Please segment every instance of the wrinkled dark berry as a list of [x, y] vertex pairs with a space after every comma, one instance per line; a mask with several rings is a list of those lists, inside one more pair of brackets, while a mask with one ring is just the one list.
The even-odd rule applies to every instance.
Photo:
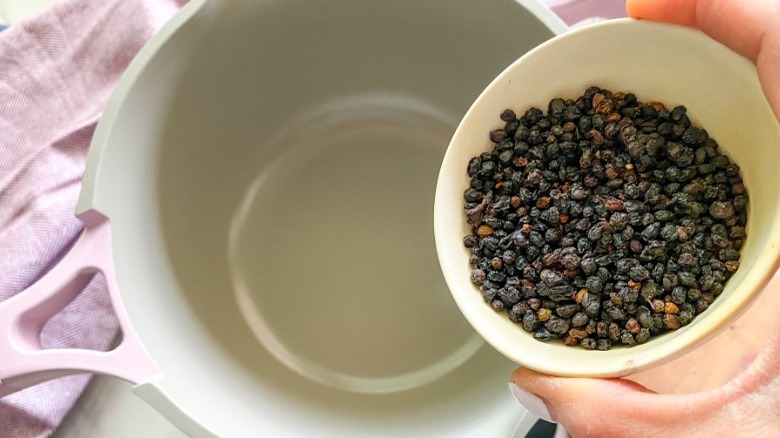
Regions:
[[611, 343], [610, 339], [604, 338], [602, 339], [598, 339], [597, 342], [597, 349], [601, 351], [605, 351], [611, 349]]
[[526, 313], [530, 309], [526, 302], [521, 302], [514, 305], [509, 312], [510, 319], [515, 322], [522, 322], [522, 319]]
[[605, 202], [605, 207], [606, 207], [608, 211], [620, 211], [624, 210], [624, 203], [622, 200], [618, 199], [607, 199]]
[[500, 288], [497, 295], [500, 299], [506, 306], [511, 308], [512, 306], [520, 301], [521, 297], [520, 291], [513, 287]]
[[544, 327], [550, 332], [556, 334], [561, 335], [565, 333], [569, 330], [570, 326], [569, 320], [555, 316], [553, 316], [545, 323]]
[[665, 314], [663, 317], [663, 323], [665, 327], [669, 330], [677, 330], [681, 326], [679, 318], [673, 314]]
[[681, 284], [685, 286], [696, 286], [697, 283], [695, 275], [689, 272], [688, 272], [683, 271], [678, 273], [678, 277]]
[[547, 342], [553, 339], [553, 334], [551, 334], [548, 330], [543, 328], [539, 330], [534, 333], [534, 338], [538, 340], [543, 342]]
[[502, 121], [508, 122], [512, 121], [516, 119], [516, 115], [514, 111], [510, 109], [505, 109], [502, 113], [500, 117]]
[[592, 350], [596, 349], [597, 344], [595, 339], [591, 338], [586, 338], [579, 342], [581, 346], [586, 349]]
[[727, 219], [733, 216], [735, 212], [733, 205], [729, 202], [713, 202], [710, 206], [709, 211], [713, 218], [720, 219]]
[[584, 313], [582, 312], [578, 312], [572, 317], [572, 321], [571, 322], [573, 327], [580, 327], [584, 326], [588, 324], [589, 320], [588, 316]]
[[585, 293], [582, 300], [581, 304], [583, 309], [587, 316], [593, 318], [599, 315], [601, 304], [598, 294]]
[[608, 329], [608, 335], [610, 339], [614, 342], [618, 341], [620, 339], [621, 331], [620, 327], [616, 322], [615, 324], [614, 322], [609, 324]]
[[490, 132], [490, 139], [495, 143], [501, 142], [502, 141], [507, 138], [507, 132], [503, 129], [497, 129], [495, 130]]
[[565, 282], [565, 278], [561, 272], [548, 269], [544, 269], [540, 274], [539, 277], [546, 285], [551, 286], [556, 286], [561, 284]]
[[582, 329], [573, 328], [568, 331], [568, 336], [578, 341], [580, 341], [588, 336], [589, 333], [586, 331], [588, 330]]
[[484, 280], [486, 279], [486, 275], [484, 271], [480, 269], [473, 269], [471, 273], [471, 280], [474, 284], [479, 285], [483, 284]]
[[570, 300], [572, 296], [573, 290], [571, 286], [565, 284], [548, 288], [547, 295], [552, 301], [557, 302], [564, 302]]
[[629, 271], [629, 275], [633, 280], [638, 281], [643, 281], [649, 278], [650, 272], [643, 266], [639, 265], [632, 267]]
[[684, 326], [689, 324], [693, 319], [695, 315], [693, 311], [685, 310], [686, 311], [682, 311], [678, 314], [678, 318], [680, 325]]
[[638, 344], [642, 344], [646, 342], [650, 339], [650, 333], [649, 329], [645, 328], [642, 328], [636, 336], [636, 343]]
[[531, 332], [535, 331], [539, 322], [536, 313], [532, 310], [527, 310], [523, 316], [522, 321], [522, 325], [525, 330]]
[[654, 215], [655, 219], [659, 221], [664, 222], [670, 221], [674, 219], [674, 215], [671, 211], [667, 210], [659, 210], [654, 213]]
[[688, 127], [682, 135], [682, 139], [687, 143], [693, 145], [697, 145], [702, 143], [706, 141], [709, 137], [706, 131], [702, 129], [691, 126], [692, 127]]

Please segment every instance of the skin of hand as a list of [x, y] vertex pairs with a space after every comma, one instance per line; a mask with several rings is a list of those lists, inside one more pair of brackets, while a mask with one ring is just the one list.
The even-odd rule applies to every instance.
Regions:
[[[780, 277], [776, 276], [751, 308], [739, 321], [702, 347], [668, 364], [626, 379], [594, 379], [554, 377], [519, 368], [511, 376], [510, 389], [526, 408], [540, 417], [561, 423], [574, 438], [585, 437], [733, 437], [774, 436], [780, 434], [780, 327], [777, 316], [780, 305]], [[627, 12], [632, 17], [696, 27], [756, 64], [760, 81], [769, 103], [780, 121], [780, 0], [627, 0]]]

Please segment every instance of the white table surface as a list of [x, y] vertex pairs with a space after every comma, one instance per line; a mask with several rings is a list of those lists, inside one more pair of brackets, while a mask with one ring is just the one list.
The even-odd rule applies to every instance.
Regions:
[[5, 25], [9, 25], [36, 15], [40, 12], [56, 3], [59, 0], [0, 0], [0, 24]]
[[132, 393], [132, 385], [118, 379], [107, 377], [95, 377], [77, 404], [65, 419], [60, 428], [53, 434], [52, 438], [139, 438], [186, 438], [186, 436], [146, 403]]

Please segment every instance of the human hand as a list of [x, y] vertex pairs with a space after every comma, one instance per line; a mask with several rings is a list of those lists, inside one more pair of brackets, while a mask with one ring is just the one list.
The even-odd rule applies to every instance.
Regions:
[[628, 14], [633, 17], [677, 24], [699, 28], [712, 38], [722, 43], [734, 51], [748, 58], [756, 64], [760, 81], [768, 100], [776, 115], [780, 118], [780, 2], [776, 0], [628, 0], [626, 6]]
[[[777, 311], [780, 307], [780, 278], [776, 278], [767, 288], [751, 309], [734, 325], [700, 348], [664, 366], [624, 379], [589, 379], [546, 376], [520, 367], [510, 379], [517, 385], [513, 391], [528, 409], [542, 418], [559, 422], [575, 437], [607, 437], [770, 436], [780, 429], [780, 326], [776, 326]], [[629, 16], [696, 27], [756, 63], [762, 87], [773, 110], [780, 120], [780, 0], [627, 0]]]

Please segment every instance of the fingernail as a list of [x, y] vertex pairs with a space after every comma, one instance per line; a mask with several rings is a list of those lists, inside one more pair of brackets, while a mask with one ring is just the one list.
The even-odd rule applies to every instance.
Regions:
[[554, 422], [544, 401], [537, 396], [521, 388], [512, 382], [509, 382], [509, 390], [518, 401], [530, 412], [541, 419], [550, 422]]

